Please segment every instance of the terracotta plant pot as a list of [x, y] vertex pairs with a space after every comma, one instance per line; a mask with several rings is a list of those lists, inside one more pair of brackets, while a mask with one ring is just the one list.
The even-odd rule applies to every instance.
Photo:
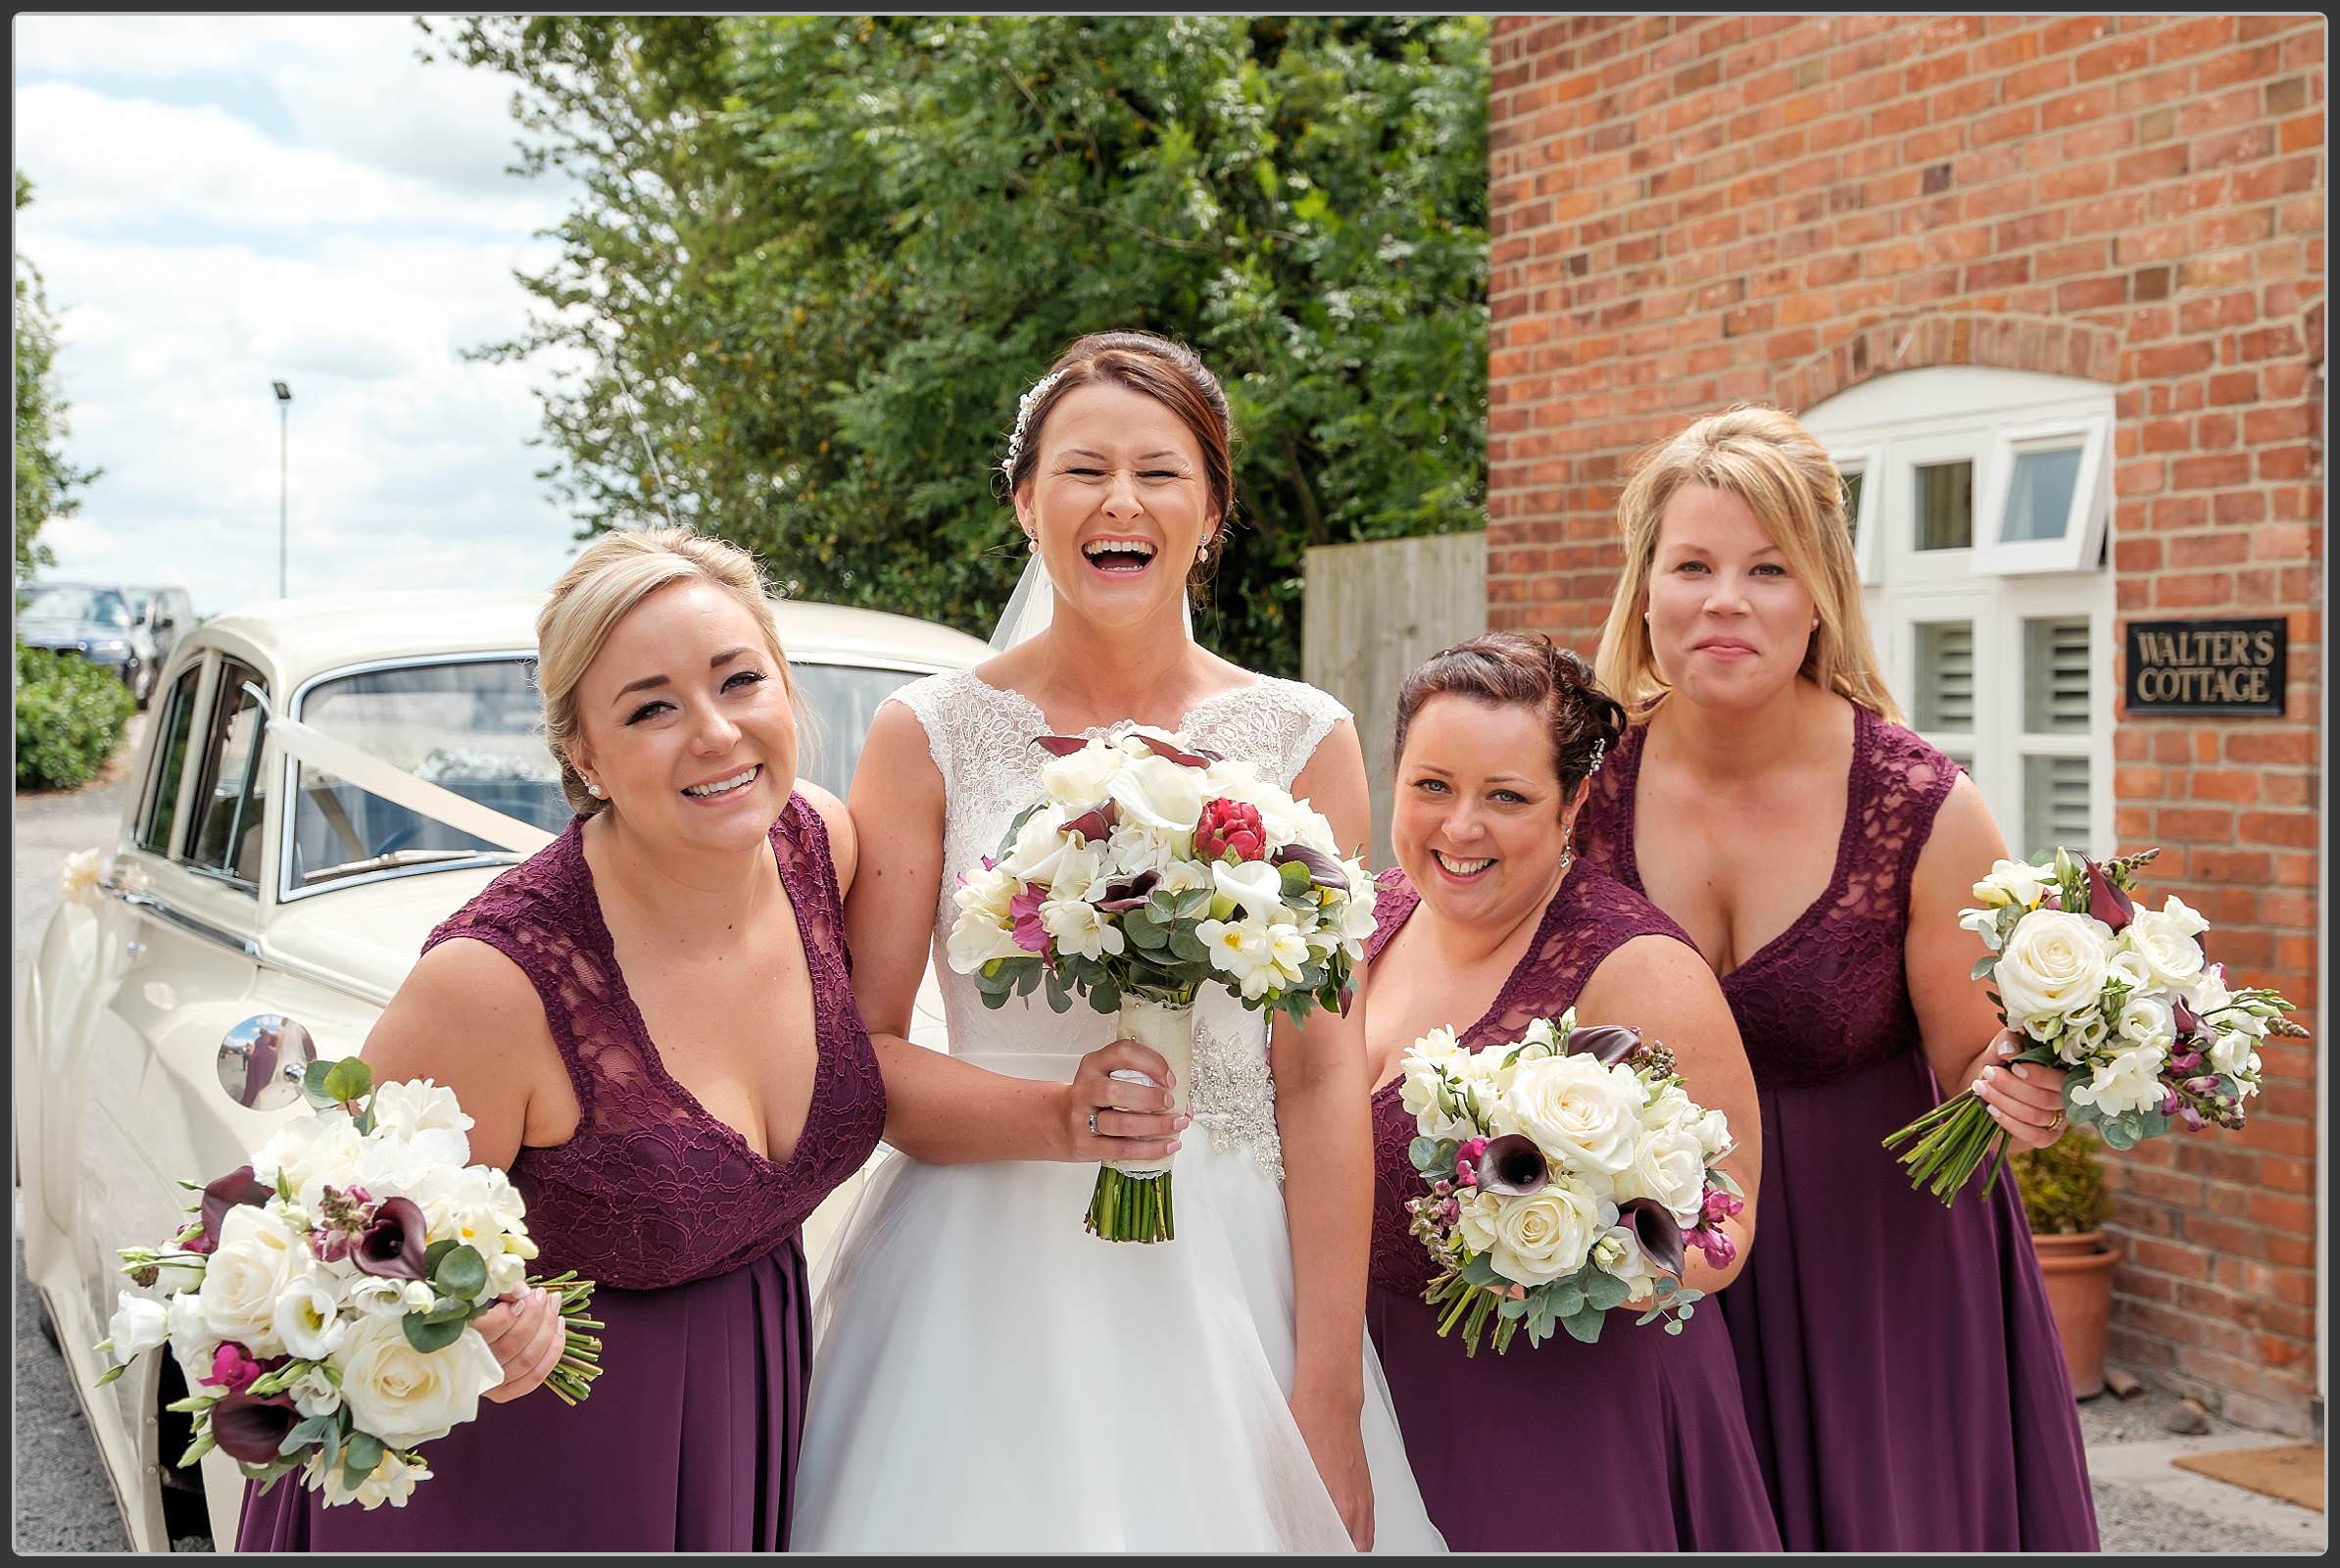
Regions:
[[2089, 1397], [2103, 1391], [2105, 1354], [2112, 1298], [2113, 1271], [2123, 1254], [2098, 1231], [2072, 1235], [2041, 1235], [2032, 1237], [2053, 1317], [2057, 1325], [2075, 1400]]

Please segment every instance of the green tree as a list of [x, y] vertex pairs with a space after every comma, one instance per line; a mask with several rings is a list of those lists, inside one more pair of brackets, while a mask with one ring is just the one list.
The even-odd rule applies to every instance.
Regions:
[[[66, 404], [56, 383], [57, 327], [38, 269], [20, 252], [15, 256], [14, 290], [15, 498], [15, 569], [19, 592], [39, 568], [54, 564], [54, 555], [36, 537], [48, 518], [73, 514], [81, 502], [73, 492], [94, 480], [102, 470], [75, 468], [66, 459], [61, 446], [69, 431]], [[14, 174], [14, 210], [21, 213], [31, 201], [33, 185], [22, 171]]]
[[565, 18], [425, 24], [451, 57], [513, 78], [524, 172], [566, 174], [577, 190], [555, 265], [520, 280], [542, 303], [528, 332], [481, 352], [499, 360], [541, 354], [564, 367], [544, 400], [545, 477], [588, 532], [673, 517], [751, 546], [795, 592], [915, 612], [987, 632], [1021, 564], [995, 472], [1018, 395], [1074, 335], [1120, 324], [1165, 331], [1192, 344], [1226, 381], [1237, 421], [1239, 521], [1197, 629], [1230, 658], [1296, 674], [1301, 559], [1309, 545], [1484, 525], [1487, 32], [1479, 18]]

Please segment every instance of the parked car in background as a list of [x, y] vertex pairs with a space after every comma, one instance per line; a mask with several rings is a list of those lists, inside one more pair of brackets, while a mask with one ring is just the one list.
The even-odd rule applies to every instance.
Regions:
[[[24, 1264], [57, 1336], [136, 1549], [161, 1550], [190, 1533], [232, 1542], [243, 1485], [233, 1462], [216, 1450], [189, 1472], [174, 1467], [188, 1441], [181, 1375], [167, 1353], [149, 1354], [115, 1384], [93, 1388], [119, 1288], [117, 1249], [172, 1234], [184, 1220], [182, 1178], [209, 1179], [242, 1164], [277, 1122], [302, 1112], [299, 1078], [308, 1060], [356, 1054], [430, 930], [522, 855], [290, 756], [275, 727], [290, 719], [393, 770], [552, 834], [571, 819], [538, 725], [533, 670], [536, 599], [388, 593], [275, 602], [189, 628], [167, 667], [116, 839], [102, 848], [97, 887], [62, 902], [31, 965], [15, 1030], [15, 1106]], [[802, 696], [805, 776], [844, 797], [872, 712], [887, 694], [922, 674], [979, 663], [986, 645], [946, 627], [880, 612], [789, 601], [775, 608]], [[920, 1001], [917, 1039], [941, 1044], [940, 1010], [931, 973]], [[374, 783], [460, 818], [466, 809], [384, 775]], [[857, 1180], [807, 1225], [807, 1248], [833, 1228]]]
[[132, 591], [122, 586], [74, 582], [54, 582], [34, 586], [18, 616], [18, 639], [27, 646], [76, 654], [115, 671], [143, 708], [152, 693], [159, 670], [152, 635], [132, 608]]
[[157, 674], [166, 665], [180, 637], [196, 623], [190, 598], [185, 588], [174, 586], [133, 587], [127, 590], [134, 621], [146, 630], [153, 652], [152, 666]]

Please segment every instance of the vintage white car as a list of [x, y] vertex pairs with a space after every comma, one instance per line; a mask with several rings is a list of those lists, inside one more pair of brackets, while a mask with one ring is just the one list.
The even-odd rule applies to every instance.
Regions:
[[[29, 973], [15, 1038], [16, 1130], [24, 1264], [48, 1313], [137, 1549], [168, 1549], [171, 1539], [208, 1532], [222, 1547], [232, 1541], [243, 1482], [221, 1452], [180, 1472], [187, 1418], [164, 1408], [186, 1393], [169, 1354], [155, 1352], [108, 1388], [91, 1388], [119, 1288], [117, 1248], [157, 1242], [183, 1224], [181, 1177], [208, 1179], [235, 1167], [302, 1102], [296, 1085], [307, 1060], [355, 1054], [431, 928], [569, 819], [541, 733], [532, 683], [536, 600], [450, 594], [390, 593], [279, 602], [217, 619], [187, 634], [165, 670], [119, 836], [69, 889]], [[888, 694], [923, 673], [973, 666], [988, 654], [977, 638], [901, 615], [786, 601], [775, 608], [810, 720], [802, 773], [843, 798], [871, 714]], [[923, 1044], [942, 1044], [940, 1009], [929, 974], [915, 1033]], [[806, 1243], [817, 1250], [856, 1181], [814, 1217]]]

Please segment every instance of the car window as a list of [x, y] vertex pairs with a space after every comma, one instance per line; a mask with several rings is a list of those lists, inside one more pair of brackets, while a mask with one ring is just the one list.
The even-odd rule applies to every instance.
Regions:
[[195, 865], [219, 871], [243, 883], [257, 883], [262, 837], [258, 830], [264, 813], [265, 786], [257, 766], [266, 714], [252, 695], [242, 689], [245, 683], [260, 684], [260, 677], [249, 668], [232, 661], [222, 663], [213, 706], [213, 720], [204, 742], [202, 778], [195, 797], [195, 841], [189, 859]]
[[852, 665], [796, 662], [790, 667], [805, 712], [799, 715], [799, 774], [843, 799], [849, 794], [852, 776], [876, 709], [895, 692], [920, 676], [915, 672]]
[[141, 623], [146, 620], [153, 596], [148, 592], [132, 590], [128, 597], [128, 602], [133, 619]]
[[141, 849], [168, 856], [171, 849], [171, 834], [183, 768], [194, 718], [196, 688], [201, 669], [200, 661], [186, 669], [174, 683], [168, 698], [162, 718], [161, 742], [150, 791], [147, 797], [137, 841]]
[[26, 604], [22, 619], [87, 621], [125, 627], [132, 623], [130, 610], [121, 594], [113, 590], [71, 585], [54, 585], [36, 590]]
[[[557, 833], [573, 815], [560, 788], [558, 768], [542, 736], [533, 660], [497, 659], [425, 663], [359, 673], [322, 682], [306, 693], [298, 716], [304, 723], [397, 767], [489, 808]], [[411, 866], [520, 857], [306, 764], [298, 772], [288, 881], [295, 890]]]

